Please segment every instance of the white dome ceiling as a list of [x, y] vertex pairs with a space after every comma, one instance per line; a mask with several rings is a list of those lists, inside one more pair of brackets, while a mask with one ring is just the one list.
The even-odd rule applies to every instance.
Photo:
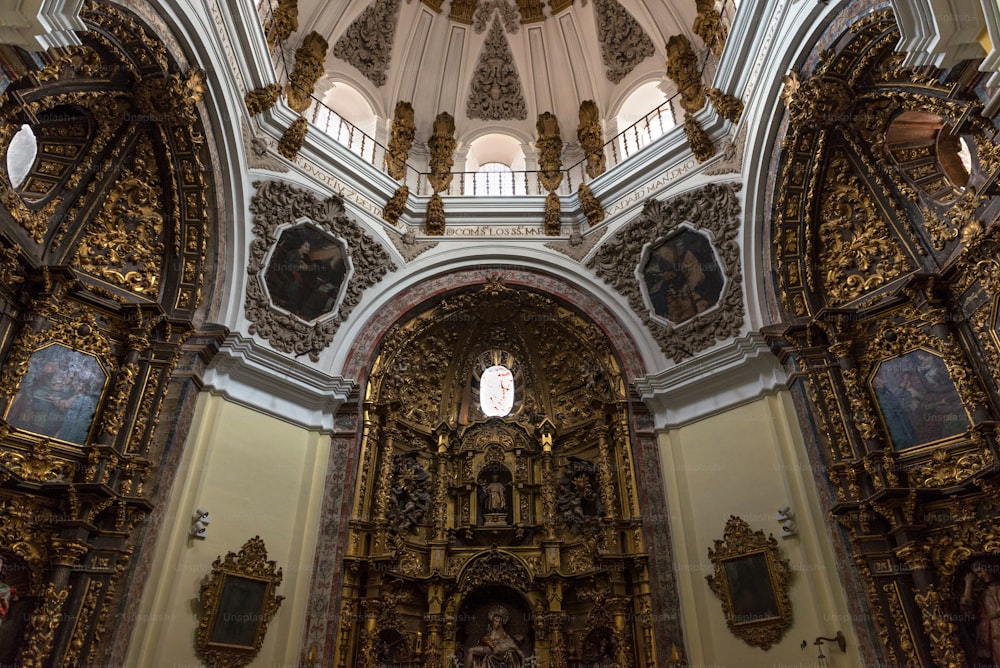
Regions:
[[[537, 0], [449, 0], [435, 10], [436, 0], [299, 0], [299, 30], [287, 44], [294, 48], [312, 30], [326, 38], [330, 46], [326, 61], [327, 74], [316, 90], [321, 97], [333, 84], [348, 83], [368, 99], [377, 115], [390, 121], [397, 101], [410, 101], [414, 108], [418, 140], [427, 140], [436, 114], [445, 110], [455, 118], [456, 136], [463, 144], [487, 133], [502, 132], [527, 142], [535, 139], [537, 114], [550, 110], [557, 116], [564, 141], [575, 141], [580, 101], [594, 100], [603, 118], [611, 118], [631, 91], [643, 83], [662, 80], [665, 72], [665, 43], [673, 34], [684, 33], [699, 50], [705, 46], [691, 32], [696, 13], [694, 0], [676, 5], [660, 0], [576, 0], [572, 4], [551, 0], [545, 7]], [[336, 109], [335, 89], [326, 99]]]

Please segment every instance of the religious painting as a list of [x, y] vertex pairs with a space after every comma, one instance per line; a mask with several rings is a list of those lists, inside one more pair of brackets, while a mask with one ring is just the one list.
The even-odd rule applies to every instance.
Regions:
[[709, 586], [721, 601], [728, 628], [735, 635], [749, 644], [766, 650], [780, 639], [791, 625], [792, 620], [791, 605], [788, 593], [791, 570], [788, 560], [782, 557], [773, 536], [767, 536], [761, 531], [753, 531], [744, 520], [732, 515], [727, 522], [723, 540], [715, 540], [715, 546], [707, 552], [714, 565], [714, 575], [705, 576]]
[[306, 321], [311, 321], [334, 311], [341, 299], [350, 271], [350, 261], [346, 246], [341, 240], [311, 225], [304, 224], [287, 229], [281, 233], [268, 261], [265, 272], [265, 282], [272, 304]]
[[871, 386], [880, 413], [894, 447], [899, 451], [962, 434], [968, 426], [969, 418], [943, 360], [929, 351], [918, 349], [879, 364], [871, 379]]
[[218, 608], [209, 636], [209, 643], [245, 647], [253, 647], [261, 617], [261, 611], [267, 591], [268, 581], [226, 574], [224, 578]]
[[641, 266], [641, 283], [651, 311], [655, 315], [679, 325], [718, 304], [725, 282], [723, 272], [709, 239], [704, 234], [684, 227], [681, 231], [650, 247]]
[[89, 435], [100, 400], [108, 378], [100, 362], [95, 357], [60, 344], [52, 344], [35, 351], [31, 356], [27, 370], [10, 405], [6, 419], [11, 426], [41, 435], [83, 445]]
[[208, 668], [238, 668], [251, 663], [260, 651], [268, 625], [284, 598], [275, 593], [282, 580], [282, 573], [274, 561], [268, 559], [266, 547], [258, 535], [246, 542], [238, 553], [229, 552], [226, 556], [217, 558], [213, 564], [211, 576], [202, 584], [199, 598], [203, 612], [196, 634], [196, 649]]

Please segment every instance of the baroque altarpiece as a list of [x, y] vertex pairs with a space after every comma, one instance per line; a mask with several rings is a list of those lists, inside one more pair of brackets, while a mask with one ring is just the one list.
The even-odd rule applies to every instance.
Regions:
[[[448, 295], [430, 310], [412, 316], [386, 334], [367, 386], [362, 457], [356, 488], [344, 581], [336, 666], [404, 666], [503, 665], [584, 666], [602, 657], [609, 665], [646, 666], [656, 659], [650, 579], [631, 445], [628, 399], [620, 368], [602, 331], [575, 312], [530, 290], [508, 287], [494, 277], [479, 292]], [[494, 411], [496, 387], [485, 377], [502, 368], [509, 400]]]
[[43, 53], [0, 97], [0, 145], [7, 147], [18, 133], [36, 150], [16, 183], [5, 169], [0, 175], [0, 580], [6, 604], [0, 630], [0, 662], [4, 665], [92, 665], [105, 660], [116, 625], [132, 623], [120, 613], [127, 579], [145, 566], [147, 554], [137, 551], [152, 513], [169, 482], [170, 445], [184, 435], [184, 424], [160, 424], [160, 415], [182, 415], [194, 396], [187, 370], [207, 363], [205, 341], [196, 329], [203, 290], [211, 290], [210, 223], [215, 189], [199, 110], [205, 73], [179, 64], [149, 25], [124, 9], [86, 1], [81, 14], [89, 30], [78, 34], [83, 44]]
[[993, 666], [1000, 662], [1000, 646], [992, 636], [1000, 610], [1000, 483], [996, 428], [1000, 410], [1000, 321], [1000, 245], [997, 238], [999, 157], [995, 126], [984, 116], [975, 88], [980, 75], [971, 60], [948, 71], [906, 69], [896, 47], [901, 35], [890, 10], [870, 12], [841, 35], [834, 33], [801, 73], [791, 72], [785, 82], [786, 121], [773, 204], [772, 250], [784, 324], [771, 329], [773, 346], [800, 381], [792, 385], [810, 417], [804, 422], [820, 445], [815, 454], [819, 488], [831, 490], [827, 506], [842, 529], [845, 558], [857, 567], [855, 619], [882, 639], [884, 656], [873, 660], [893, 665]]

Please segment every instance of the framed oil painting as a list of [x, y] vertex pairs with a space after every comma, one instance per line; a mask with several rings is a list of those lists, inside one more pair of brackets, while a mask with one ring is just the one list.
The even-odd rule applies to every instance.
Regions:
[[11, 402], [5, 418], [11, 426], [40, 435], [81, 445], [85, 443], [93, 425], [95, 415], [108, 380], [108, 375], [96, 357], [57, 343], [37, 349], [30, 357], [27, 369]]
[[715, 547], [709, 549], [708, 555], [714, 566], [714, 574], [706, 577], [710, 588], [720, 599], [728, 627], [732, 633], [749, 644], [766, 650], [781, 638], [793, 621], [788, 593], [791, 571], [789, 562], [783, 558], [773, 537], [766, 537], [762, 531], [753, 531], [746, 522], [732, 515], [726, 523], [723, 540], [715, 540]]
[[903, 450], [957, 436], [965, 432], [969, 424], [969, 417], [942, 358], [924, 349], [918, 349], [880, 363], [872, 375], [870, 385], [880, 414], [894, 448]]
[[723, 271], [707, 236], [692, 229], [684, 228], [679, 232], [649, 247], [640, 265], [641, 269], [640, 283], [652, 314], [675, 324], [680, 324], [713, 307], [718, 303], [725, 283]]
[[268, 560], [265, 544], [258, 536], [244, 544], [239, 553], [230, 552], [213, 563], [213, 570], [207, 581], [202, 585], [200, 599], [204, 612], [196, 634], [196, 648], [209, 668], [232, 668], [250, 664], [260, 651], [269, 622], [278, 609], [283, 597], [276, 595], [276, 590], [282, 579], [282, 572], [273, 561]]
[[311, 225], [301, 224], [284, 230], [279, 236], [270, 257], [264, 274], [266, 287], [272, 304], [308, 322], [333, 312], [341, 300], [350, 271], [350, 262], [346, 247], [343, 241]]

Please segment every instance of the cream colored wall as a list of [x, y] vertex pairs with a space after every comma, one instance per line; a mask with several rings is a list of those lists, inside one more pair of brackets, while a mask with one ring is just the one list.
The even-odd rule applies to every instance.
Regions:
[[[830, 668], [853, 668], [861, 663], [834, 557], [790, 395], [783, 391], [660, 435], [659, 443], [666, 487], [681, 602], [681, 614], [690, 665], [723, 668], [749, 668], [779, 666], [818, 666], [816, 646], [811, 645], [817, 636], [831, 637], [841, 629], [847, 638], [847, 655], [825, 644]], [[729, 515], [739, 516], [754, 529], [774, 534], [793, 571], [790, 594], [794, 623], [779, 642], [766, 651], [746, 644], [728, 630], [718, 598], [711, 591], [704, 577], [715, 572], [707, 551], [721, 538]], [[792, 507], [799, 535], [781, 539], [775, 514], [784, 504]], [[803, 639], [809, 643], [807, 649], [799, 649]]]
[[[193, 423], [169, 504], [164, 529], [143, 599], [127, 662], [128, 666], [201, 666], [194, 649], [199, 589], [214, 560], [230, 551], [237, 552], [247, 540], [258, 534], [263, 540], [270, 556], [284, 572], [278, 593], [286, 597], [268, 628], [261, 653], [251, 666], [298, 665], [302, 638], [330, 445], [329, 438], [203, 392], [200, 396]], [[193, 513], [200, 506], [210, 511], [211, 522], [206, 540], [189, 537]]]

